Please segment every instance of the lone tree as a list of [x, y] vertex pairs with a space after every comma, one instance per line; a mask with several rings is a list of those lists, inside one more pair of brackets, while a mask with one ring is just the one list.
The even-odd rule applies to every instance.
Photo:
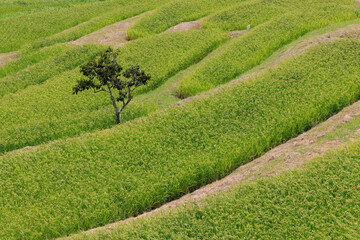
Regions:
[[[116, 59], [119, 53], [111, 48], [109, 48], [101, 53], [99, 58], [96, 60], [92, 60], [81, 66], [80, 71], [84, 76], [84, 77], [77, 81], [77, 85], [73, 87], [73, 94], [78, 94], [78, 93], [86, 90], [93, 89], [94, 93], [103, 92], [109, 93], [116, 115], [116, 124], [120, 123], [120, 114], [127, 105], [129, 104], [133, 97], [134, 90], [140, 86], [145, 85], [151, 78], [151, 76], [140, 70], [138, 66], [133, 66], [123, 71], [123, 68], [118, 63]], [[122, 106], [120, 108], [117, 106], [117, 102], [121, 102]]]

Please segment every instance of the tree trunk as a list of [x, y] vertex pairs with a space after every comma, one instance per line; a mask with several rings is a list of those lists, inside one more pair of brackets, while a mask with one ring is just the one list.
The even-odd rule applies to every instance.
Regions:
[[111, 99], [111, 100], [113, 104], [114, 109], [116, 114], [116, 123], [119, 124], [120, 122], [120, 112], [122, 111], [118, 111], [118, 110], [115, 99], [113, 96], [109, 83], [107, 83], [107, 85]]
[[120, 112], [117, 112], [116, 115], [116, 123], [119, 124], [120, 122]]

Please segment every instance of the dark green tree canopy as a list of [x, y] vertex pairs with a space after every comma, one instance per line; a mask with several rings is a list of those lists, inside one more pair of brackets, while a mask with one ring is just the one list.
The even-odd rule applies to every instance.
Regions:
[[[73, 87], [73, 95], [83, 91], [92, 89], [94, 93], [103, 92], [109, 93], [112, 102], [115, 110], [117, 123], [120, 123], [120, 114], [133, 98], [133, 93], [135, 89], [143, 85], [146, 85], [151, 78], [151, 76], [140, 70], [139, 66], [132, 66], [124, 71], [117, 61], [118, 52], [113, 50], [112, 48], [109, 48], [101, 53], [99, 58], [92, 60], [81, 66], [80, 71], [84, 77], [77, 81], [77, 85]], [[122, 102], [122, 107], [118, 109], [117, 102]]]

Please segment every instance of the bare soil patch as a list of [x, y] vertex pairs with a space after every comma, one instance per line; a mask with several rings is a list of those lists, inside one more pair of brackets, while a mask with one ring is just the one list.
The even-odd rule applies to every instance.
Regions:
[[242, 35], [248, 32], [248, 30], [241, 30], [239, 31], [233, 31], [229, 32], [229, 37], [232, 38], [236, 36]]
[[135, 23], [140, 17], [140, 15], [112, 24], [90, 34], [84, 36], [74, 41], [69, 42], [69, 44], [79, 45], [88, 44], [97, 44], [110, 45], [114, 47], [118, 47], [123, 45], [129, 40], [127, 36], [127, 31], [131, 25]]
[[16, 52], [10, 52], [8, 53], [4, 53], [0, 54], [0, 66], [4, 65], [10, 61], [18, 57], [18, 53]]
[[180, 31], [197, 30], [201, 30], [202, 28], [201, 23], [203, 19], [199, 19], [199, 20], [188, 22], [183, 22], [177, 25], [172, 27], [165, 31], [166, 32]]

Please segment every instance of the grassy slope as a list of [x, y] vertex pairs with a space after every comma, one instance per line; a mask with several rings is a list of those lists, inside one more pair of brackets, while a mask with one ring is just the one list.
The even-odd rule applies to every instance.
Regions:
[[191, 204], [168, 213], [154, 215], [145, 219], [134, 221], [129, 224], [122, 224], [111, 231], [103, 230], [88, 234], [84, 234], [76, 236], [70, 239], [224, 239], [360, 239], [360, 229], [360, 141], [357, 141], [349, 146], [340, 150], [330, 152], [308, 164], [304, 170], [291, 172], [270, 179], [260, 180], [246, 185], [234, 187], [229, 192], [208, 198], [201, 205]]
[[[0, 114], [4, 116], [0, 121], [0, 135], [4, 137], [0, 138], [0, 152], [7, 151], [31, 145], [36, 145], [47, 141], [78, 134], [96, 129], [108, 128], [114, 124], [111, 102], [106, 95], [89, 92], [78, 95], [72, 95], [72, 89], [80, 75], [79, 70], [75, 69], [50, 78], [42, 84], [31, 86], [14, 94], [8, 94], [1, 98], [0, 109]], [[125, 66], [132, 64], [138, 64], [153, 76], [151, 82], [148, 86], [139, 90], [137, 94], [144, 93], [154, 89], [160, 85], [168, 78], [198, 61], [215, 48], [228, 37], [221, 32], [199, 31], [171, 33], [131, 42], [119, 50], [119, 61]], [[5, 79], [22, 79], [25, 73], [27, 80], [40, 83], [44, 81], [43, 74], [47, 77], [54, 75], [56, 68], [48, 66], [49, 62], [56, 66], [59, 61], [53, 61], [56, 57], [43, 63], [42, 62], [13, 76], [9, 76]], [[128, 120], [148, 113], [156, 109], [157, 102], [142, 102], [129, 108], [133, 111], [123, 116]], [[10, 81], [0, 80], [4, 85]], [[72, 58], [65, 58], [65, 60], [72, 62]]]
[[192, 101], [181, 107], [176, 107], [118, 127], [111, 130], [65, 140], [27, 150], [11, 152], [0, 157], [1, 171], [0, 178], [3, 184], [0, 195], [1, 218], [6, 220], [0, 228], [0, 236], [6, 238], [23, 236], [37, 238], [57, 236], [93, 227], [140, 213], [181, 195], [226, 174], [239, 165], [247, 162], [272, 147], [304, 131], [360, 97], [360, 88], [358, 80], [360, 65], [358, 57], [360, 42], [347, 40], [317, 46], [298, 58], [290, 61], [254, 79], [235, 84], [201, 98]]

